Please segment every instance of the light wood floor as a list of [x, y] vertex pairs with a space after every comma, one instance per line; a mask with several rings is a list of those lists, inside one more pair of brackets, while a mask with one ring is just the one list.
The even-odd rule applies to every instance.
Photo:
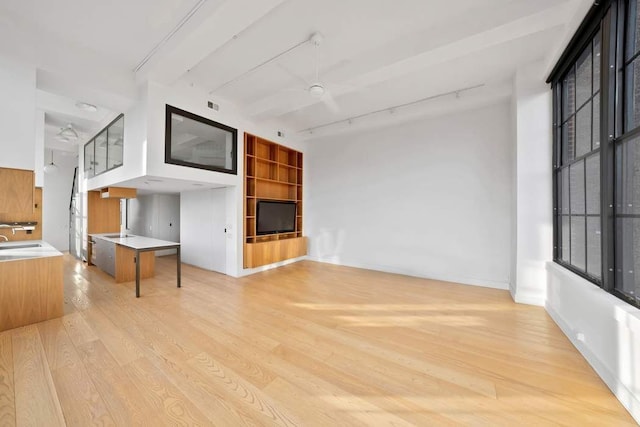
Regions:
[[175, 258], [158, 259], [158, 277], [143, 281], [141, 299], [135, 299], [132, 282], [118, 285], [104, 274], [65, 255], [65, 317], [0, 334], [0, 425], [151, 425], [315, 425], [320, 426], [437, 425], [520, 425], [615, 426], [636, 424], [542, 308], [514, 304], [506, 292], [308, 262], [303, 262], [238, 280], [184, 265], [182, 290], [175, 289]]

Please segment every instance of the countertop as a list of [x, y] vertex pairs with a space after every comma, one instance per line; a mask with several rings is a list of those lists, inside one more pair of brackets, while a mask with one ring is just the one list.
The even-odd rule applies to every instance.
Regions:
[[133, 249], [142, 249], [165, 248], [169, 246], [180, 246], [179, 242], [166, 241], [147, 237], [131, 235], [126, 235], [126, 237], [108, 237], [111, 236], [115, 236], [119, 233], [105, 233], [103, 234], [90, 234], [91, 237], [95, 239], [100, 239], [124, 246]]
[[46, 242], [41, 240], [33, 240], [29, 241], [0, 242], [0, 262], [7, 262], [11, 261], [56, 256], [62, 256], [63, 254]]

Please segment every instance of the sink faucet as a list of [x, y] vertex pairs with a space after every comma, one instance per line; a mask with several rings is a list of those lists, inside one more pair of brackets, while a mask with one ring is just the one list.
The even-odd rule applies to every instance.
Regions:
[[4, 240], [8, 242], [10, 240], [4, 235], [0, 235], [0, 238], [4, 238]]

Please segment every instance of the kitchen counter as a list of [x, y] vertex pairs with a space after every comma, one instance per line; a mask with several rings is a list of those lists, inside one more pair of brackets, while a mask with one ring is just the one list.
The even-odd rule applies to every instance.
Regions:
[[[170, 246], [178, 245], [181, 243], [161, 240], [142, 236], [129, 235], [125, 235], [125, 237], [121, 237], [114, 233], [105, 233], [103, 234], [90, 234], [91, 237], [105, 240], [133, 249], [153, 249], [157, 248], [160, 249]], [[117, 236], [119, 237], [110, 237], [112, 236]]]
[[46, 242], [41, 240], [35, 240], [31, 241], [0, 242], [0, 262], [4, 262], [27, 259], [51, 257], [56, 256], [62, 256], [63, 254]]
[[64, 307], [63, 298], [64, 291], [63, 280], [63, 254], [44, 241], [38, 240], [31, 241], [19, 241], [0, 243], [0, 331], [11, 329], [63, 316]]
[[95, 265], [114, 277], [117, 283], [132, 281], [135, 277], [136, 287], [136, 297], [140, 297], [140, 279], [155, 277], [155, 250], [176, 249], [176, 261], [177, 287], [181, 288], [181, 269], [180, 246], [179, 242], [166, 241], [147, 237], [131, 235], [122, 235], [115, 233], [103, 233], [101, 234], [90, 234], [89, 265], [93, 262], [92, 260], [95, 254]]

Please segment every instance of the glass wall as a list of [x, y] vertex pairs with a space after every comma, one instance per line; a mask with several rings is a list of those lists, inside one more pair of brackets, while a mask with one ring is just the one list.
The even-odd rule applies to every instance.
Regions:
[[119, 167], [123, 164], [124, 117], [125, 116], [121, 115], [99, 132], [95, 137], [85, 144], [84, 151], [85, 176], [89, 178]]

